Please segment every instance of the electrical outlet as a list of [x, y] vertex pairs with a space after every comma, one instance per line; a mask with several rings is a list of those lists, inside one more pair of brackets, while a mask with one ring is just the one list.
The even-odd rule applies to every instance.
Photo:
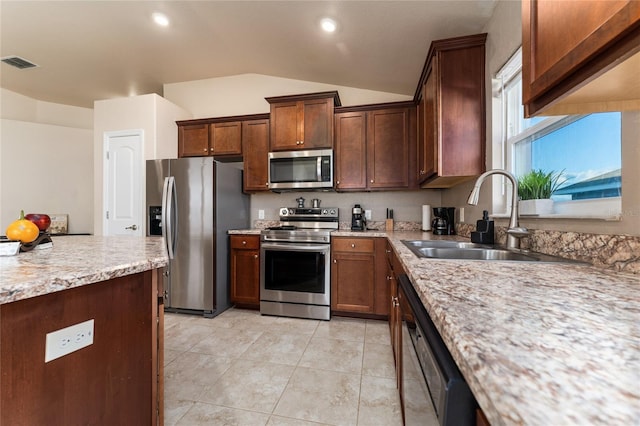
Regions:
[[372, 210], [365, 210], [365, 219], [367, 220], [371, 220], [372, 216]]
[[258, 212], [258, 219], [264, 219], [265, 217], [265, 210], [261, 209], [259, 209]]
[[94, 318], [87, 321], [70, 326], [53, 332], [47, 333], [46, 337], [45, 354], [45, 363], [61, 357], [78, 350], [93, 344], [94, 332]]

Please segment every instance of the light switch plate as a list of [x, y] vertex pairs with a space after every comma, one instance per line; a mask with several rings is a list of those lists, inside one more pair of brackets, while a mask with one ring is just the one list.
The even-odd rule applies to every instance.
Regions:
[[94, 319], [86, 321], [46, 334], [45, 359], [45, 363], [56, 359], [93, 344], [94, 332]]
[[365, 219], [367, 220], [371, 220], [372, 216], [372, 210], [365, 210]]
[[259, 209], [258, 212], [258, 219], [264, 219], [265, 217], [265, 210], [261, 209]]

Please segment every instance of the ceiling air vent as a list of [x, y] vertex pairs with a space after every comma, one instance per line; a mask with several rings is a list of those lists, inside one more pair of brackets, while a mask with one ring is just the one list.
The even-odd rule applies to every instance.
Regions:
[[20, 69], [25, 69], [37, 67], [39, 66], [27, 60], [17, 56], [7, 56], [9, 57], [4, 57], [0, 59], [2, 62]]

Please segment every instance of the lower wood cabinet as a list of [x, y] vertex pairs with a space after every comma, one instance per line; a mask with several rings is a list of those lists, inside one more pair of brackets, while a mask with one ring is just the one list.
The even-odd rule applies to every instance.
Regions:
[[331, 295], [331, 308], [334, 313], [343, 314], [368, 314], [376, 316], [387, 316], [389, 312], [388, 297], [388, 282], [386, 278], [386, 269], [384, 258], [386, 242], [386, 238], [369, 238], [333, 237], [332, 242]]
[[231, 251], [230, 262], [230, 275], [231, 301], [238, 306], [246, 308], [259, 308], [260, 300], [259, 284], [260, 272], [260, 254], [259, 249], [260, 239], [260, 235], [230, 235], [230, 247]]
[[398, 285], [397, 275], [405, 273], [390, 244], [387, 241], [386, 250], [386, 260], [385, 265], [387, 269], [387, 273], [386, 278], [389, 283], [389, 294], [387, 300], [389, 308], [389, 320], [391, 343], [395, 362], [397, 386], [401, 390], [402, 368], [401, 326], [402, 318], [401, 310], [399, 302]]

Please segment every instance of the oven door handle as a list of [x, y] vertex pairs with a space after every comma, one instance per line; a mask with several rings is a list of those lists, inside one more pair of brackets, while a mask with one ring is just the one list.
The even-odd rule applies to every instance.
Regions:
[[266, 243], [262, 242], [260, 246], [262, 250], [292, 251], [302, 251], [306, 252], [311, 251], [323, 251], [331, 249], [329, 244], [318, 244], [296, 243], [284, 243], [286, 244], [278, 243]]

